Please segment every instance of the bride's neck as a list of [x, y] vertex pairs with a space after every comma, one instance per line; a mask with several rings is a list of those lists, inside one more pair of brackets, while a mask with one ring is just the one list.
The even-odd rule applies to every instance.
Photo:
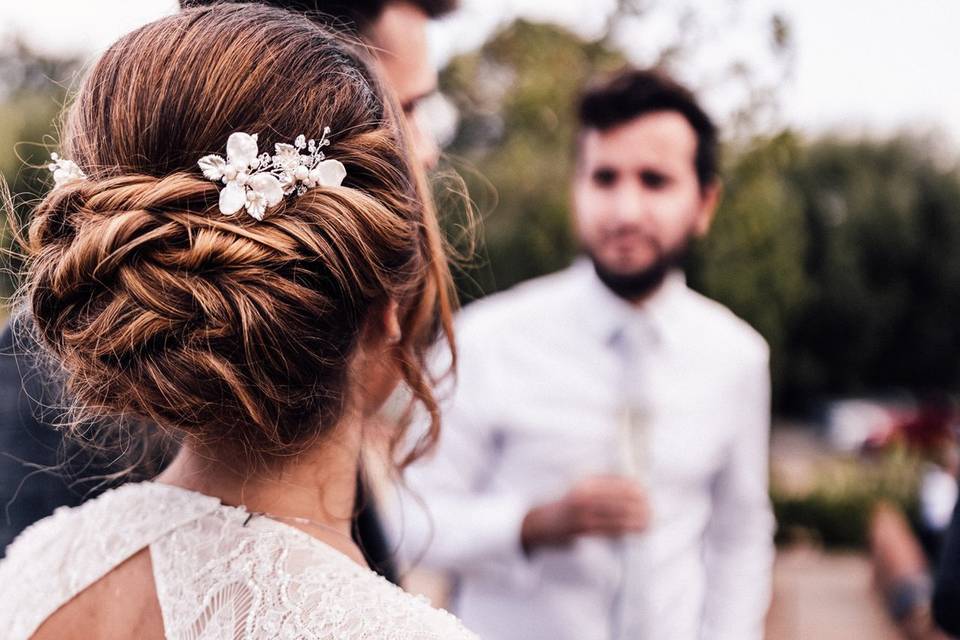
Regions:
[[218, 457], [216, 451], [186, 441], [171, 464], [157, 477], [157, 481], [216, 497], [228, 505], [245, 507], [248, 511], [264, 513], [292, 526], [299, 528], [333, 546], [365, 566], [363, 556], [350, 537], [352, 527], [362, 427], [356, 418], [344, 421], [313, 447], [292, 458], [284, 460], [273, 468], [252, 473], [238, 469], [233, 462]]

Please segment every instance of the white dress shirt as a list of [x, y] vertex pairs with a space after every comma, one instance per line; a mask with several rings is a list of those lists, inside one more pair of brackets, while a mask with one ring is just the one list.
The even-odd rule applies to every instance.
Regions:
[[[405, 495], [391, 525], [406, 558], [450, 573], [456, 579], [452, 607], [469, 628], [488, 640], [760, 639], [770, 593], [773, 521], [768, 498], [769, 371], [767, 345], [757, 333], [722, 306], [688, 289], [681, 274], [673, 274], [641, 307], [633, 307], [611, 293], [597, 278], [590, 263], [582, 259], [565, 271], [535, 280], [470, 305], [458, 316], [459, 374], [456, 390], [446, 398], [443, 432], [436, 452], [407, 470], [411, 495]], [[561, 497], [576, 481], [595, 474], [627, 473], [622, 411], [631, 396], [644, 398], [645, 431], [642, 457], [633, 472], [647, 489], [653, 519], [646, 532], [621, 539], [582, 537], [568, 548], [543, 548], [526, 557], [520, 546], [521, 523], [530, 507]], [[628, 327], [641, 327], [629, 348], [629, 367], [617, 338]]]

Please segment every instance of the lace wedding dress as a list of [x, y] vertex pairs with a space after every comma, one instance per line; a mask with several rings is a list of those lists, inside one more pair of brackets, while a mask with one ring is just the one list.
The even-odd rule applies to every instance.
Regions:
[[452, 614], [432, 608], [425, 599], [412, 596], [303, 531], [265, 517], [255, 517], [242, 508], [222, 505], [216, 498], [167, 485], [149, 482], [121, 486], [75, 509], [63, 508], [26, 530], [11, 546], [0, 566], [0, 636], [6, 640], [28, 639], [53, 612], [140, 550], [148, 546], [166, 638], [180, 640], [330, 639], [335, 640], [476, 640]]

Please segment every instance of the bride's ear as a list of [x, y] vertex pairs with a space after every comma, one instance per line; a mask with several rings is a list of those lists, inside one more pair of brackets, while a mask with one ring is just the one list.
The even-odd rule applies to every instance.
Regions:
[[355, 378], [358, 384], [358, 398], [363, 415], [370, 416], [377, 412], [397, 386], [401, 379], [397, 358], [393, 357], [394, 347], [401, 341], [402, 335], [399, 314], [399, 305], [394, 300], [388, 300], [374, 308], [369, 315], [363, 329], [360, 348], [353, 363]]
[[402, 340], [402, 332], [399, 315], [399, 305], [395, 300], [391, 299], [378, 306], [369, 317], [364, 333], [365, 342], [369, 345], [377, 344], [384, 345], [396, 345]]
[[390, 299], [383, 313], [383, 319], [384, 333], [387, 343], [391, 345], [399, 344], [402, 338], [402, 332], [399, 315], [399, 305], [396, 300]]

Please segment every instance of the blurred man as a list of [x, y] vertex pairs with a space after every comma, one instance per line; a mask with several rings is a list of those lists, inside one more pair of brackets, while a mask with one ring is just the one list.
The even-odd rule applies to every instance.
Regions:
[[[58, 394], [47, 385], [33, 358], [37, 348], [30, 335], [28, 318], [22, 317], [10, 322], [0, 335], [0, 452], [0, 504], [6, 509], [0, 513], [0, 558], [7, 544], [26, 526], [50, 514], [58, 505], [76, 506], [108, 486], [103, 477], [124, 467], [114, 459], [95, 460], [86, 450], [68, 446], [51, 423], [60, 417], [51, 407], [58, 402]], [[392, 86], [405, 113], [419, 162], [430, 168], [436, 164], [439, 152], [436, 142], [421, 125], [418, 108], [437, 88], [437, 73], [428, 60], [426, 28], [430, 20], [454, 10], [458, 0], [260, 0], [264, 3], [306, 13], [328, 25], [364, 39], [375, 53], [387, 83]], [[386, 546], [375, 512], [360, 491], [357, 505], [364, 507], [359, 516], [356, 536], [373, 566], [393, 580], [392, 553]], [[182, 7], [210, 4], [218, 0], [183, 0]]]
[[456, 584], [452, 605], [468, 626], [485, 638], [504, 640], [713, 639], [761, 639], [770, 590], [773, 523], [767, 495], [769, 410], [768, 348], [761, 337], [728, 310], [688, 289], [679, 267], [691, 241], [708, 232], [719, 197], [716, 129], [688, 91], [655, 72], [627, 70], [585, 91], [579, 106], [580, 129], [573, 192], [576, 228], [585, 256], [568, 269], [472, 304], [459, 317], [460, 372], [436, 456], [410, 470], [409, 484], [430, 511], [428, 523], [414, 505], [404, 506], [399, 533], [404, 549], [424, 564], [451, 572]]

